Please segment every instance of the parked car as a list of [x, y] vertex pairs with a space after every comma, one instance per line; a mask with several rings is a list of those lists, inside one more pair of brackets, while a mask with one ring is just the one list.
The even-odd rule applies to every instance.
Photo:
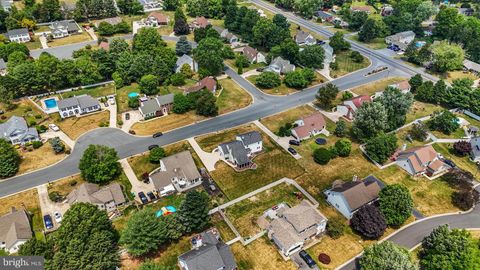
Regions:
[[323, 138], [316, 138], [315, 141], [316, 144], [321, 145], [325, 145], [327, 142], [327, 140]]
[[147, 195], [151, 201], [155, 200], [156, 198], [156, 196], [152, 193], [154, 192], [147, 192]]
[[52, 219], [50, 215], [46, 215], [43, 217], [46, 229], [52, 229], [53, 227], [53, 223]]
[[54, 218], [57, 223], [61, 223], [62, 219], [62, 217], [60, 213], [58, 212], [54, 212]]
[[444, 159], [444, 163], [445, 163], [451, 167], [454, 168], [456, 168], [456, 165], [452, 160], [448, 159]]
[[158, 145], [150, 145], [148, 148], [148, 150], [153, 150], [151, 149], [157, 148], [160, 146]]
[[297, 153], [298, 152], [294, 149], [290, 147], [289, 149], [288, 147], [288, 151], [293, 155], [296, 155]]
[[148, 202], [148, 200], [144, 193], [145, 192], [139, 192], [138, 195], [142, 203], [143, 204], [149, 203]]
[[309, 254], [303, 250], [302, 249], [299, 253], [299, 255], [307, 264], [310, 268], [314, 268], [312, 267], [316, 266], [316, 264], [315, 262]]
[[115, 99], [113, 98], [109, 98], [108, 101], [110, 105], [115, 105]]
[[300, 142], [296, 140], [289, 140], [289, 144], [292, 145], [294, 145], [299, 146], [300, 144]]
[[320, 45], [326, 44], [326, 42], [322, 40], [317, 40], [317, 44]]
[[164, 134], [162, 132], [158, 132], [153, 134], [153, 138], [156, 138], [161, 136]]
[[52, 131], [56, 132], [60, 131], [59, 127], [56, 125], [52, 123], [50, 124], [48, 124], [48, 126]]
[[130, 115], [131, 114], [127, 113], [125, 115], [125, 120], [129, 120], [130, 119]]

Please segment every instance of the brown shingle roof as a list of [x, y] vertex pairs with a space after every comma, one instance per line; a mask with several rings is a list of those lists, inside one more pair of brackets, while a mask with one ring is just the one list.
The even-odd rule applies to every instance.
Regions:
[[193, 23], [197, 25], [201, 28], [204, 28], [211, 24], [210, 23], [206, 18], [202, 16], [203, 17], [197, 17], [194, 21]]
[[243, 52], [244, 56], [250, 61], [254, 61], [256, 59], [258, 52], [256, 49], [249, 46], [245, 46], [247, 47], [244, 47]]
[[158, 23], [163, 24], [167, 24], [168, 22], [168, 16], [165, 15], [165, 14], [157, 12], [151, 12], [148, 16], [148, 17], [152, 17], [156, 19]]
[[315, 113], [313, 114], [308, 116], [302, 119], [305, 125], [294, 128], [295, 132], [300, 138], [304, 138], [309, 136], [310, 132], [314, 130], [321, 130], [325, 127], [326, 123], [324, 118], [322, 114], [320, 113]]
[[116, 205], [122, 204], [126, 202], [126, 200], [123, 194], [120, 184], [116, 183], [113, 183], [107, 186], [100, 188], [100, 186], [95, 184], [89, 183], [84, 183], [77, 189], [73, 191], [67, 196], [67, 200], [70, 205], [76, 202], [85, 202], [95, 204], [103, 204], [113, 200]]
[[399, 153], [397, 160], [400, 159], [408, 159], [413, 167], [416, 173], [423, 171], [426, 167], [437, 159], [437, 153], [430, 144], [426, 146], [415, 147], [408, 149]]
[[155, 188], [160, 189], [171, 184], [172, 179], [176, 177], [180, 179], [181, 178], [185, 178], [188, 180], [192, 180], [200, 178], [201, 176], [189, 151], [184, 151], [161, 159], [161, 162], [165, 165], [166, 171], [157, 170], [150, 175]]
[[206, 77], [196, 84], [196, 85], [186, 89], [185, 92], [189, 93], [194, 92], [196, 92], [205, 88], [212, 92], [214, 91], [217, 83], [215, 79], [214, 78], [210, 76], [211, 77]]
[[364, 205], [377, 199], [379, 193], [381, 189], [377, 181], [373, 178], [368, 180], [366, 179], [359, 181], [353, 181], [346, 183], [339, 184], [335, 186], [330, 190], [333, 192], [337, 192], [341, 193], [347, 202], [352, 212]]

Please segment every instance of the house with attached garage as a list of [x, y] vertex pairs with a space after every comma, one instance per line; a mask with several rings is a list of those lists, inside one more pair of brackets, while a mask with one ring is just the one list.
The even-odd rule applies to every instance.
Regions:
[[374, 176], [371, 175], [362, 180], [358, 180], [356, 176], [354, 177], [353, 181], [346, 183], [340, 180], [334, 181], [331, 189], [324, 191], [328, 203], [340, 212], [346, 219], [351, 219], [353, 215], [358, 209], [367, 204], [371, 204], [377, 200], [380, 191], [384, 186], [384, 184]]
[[192, 31], [195, 29], [202, 28], [206, 28], [211, 23], [206, 18], [202, 16], [203, 17], [196, 17], [194, 21], [189, 25]]
[[425, 145], [427, 146], [414, 147], [398, 153], [395, 158], [396, 164], [403, 169], [408, 173], [413, 176], [417, 176], [426, 175], [430, 177], [437, 175], [450, 169], [451, 167], [442, 161], [439, 154], [437, 153], [431, 145]]
[[362, 95], [362, 96], [353, 97], [353, 98], [346, 100], [341, 104], [337, 105], [336, 110], [339, 114], [348, 120], [353, 120], [356, 112], [361, 105], [367, 102], [372, 102], [372, 98], [371, 97], [366, 95]]
[[291, 208], [287, 206], [279, 208], [276, 213], [277, 218], [274, 218], [269, 224], [267, 228], [268, 237], [272, 240], [282, 254], [287, 257], [299, 251], [316, 237], [324, 233], [326, 228], [327, 220], [309, 201], [303, 200], [301, 203]]
[[251, 160], [253, 156], [259, 153], [263, 150], [263, 146], [262, 135], [257, 131], [253, 131], [238, 135], [237, 135], [235, 140], [230, 142], [220, 144], [216, 149], [220, 154], [221, 157], [231, 164], [240, 169], [247, 168], [251, 167], [253, 164]]
[[271, 64], [266, 68], [265, 68], [264, 72], [274, 72], [278, 74], [286, 74], [295, 70], [295, 65], [291, 64], [289, 60], [286, 60], [279, 56], [272, 60]]
[[385, 41], [388, 45], [393, 45], [397, 46], [400, 50], [405, 51], [408, 46], [415, 38], [415, 33], [412, 31], [407, 31], [403, 32], [400, 32], [390, 36], [386, 36]]
[[27, 28], [21, 28], [19, 29], [14, 29], [7, 31], [7, 33], [6, 35], [11, 42], [24, 43], [31, 41], [31, 38], [29, 32]]
[[89, 203], [97, 206], [100, 210], [105, 210], [109, 213], [117, 210], [117, 207], [126, 204], [126, 199], [122, 191], [122, 187], [117, 183], [113, 183], [106, 186], [100, 187], [99, 185], [91, 183], [84, 183], [67, 195], [67, 203], [70, 205], [80, 202]]
[[51, 30], [51, 35], [52, 33], [53, 38], [61, 38], [69, 36], [73, 34], [76, 34], [81, 33], [81, 30], [77, 23], [73, 20], [65, 20], [61, 21], [57, 21], [53, 22], [48, 26]]
[[99, 101], [95, 98], [90, 97], [92, 96], [86, 95], [79, 95], [81, 96], [76, 96], [65, 99], [59, 100], [57, 104], [59, 111], [60, 116], [63, 118], [67, 118], [73, 116], [77, 116], [97, 111], [102, 110]]
[[470, 142], [472, 149], [471, 153], [470, 154], [472, 161], [479, 163], [480, 161], [480, 137], [473, 137]]
[[182, 68], [185, 64], [189, 65], [191, 70], [194, 72], [197, 72], [198, 70], [198, 63], [190, 56], [186, 54], [183, 55], [177, 59], [175, 67], [175, 71], [176, 73], [180, 73]]
[[308, 45], [308, 46], [317, 44], [316, 43], [316, 40], [311, 34], [306, 32], [302, 30], [298, 30], [295, 36], [295, 42], [300, 46]]
[[12, 207], [10, 211], [6, 214], [0, 217], [0, 248], [10, 253], [17, 253], [21, 245], [28, 241], [28, 240], [32, 238], [32, 231], [30, 221], [30, 217], [25, 210], [18, 210]]
[[0, 124], [0, 137], [9, 141], [14, 145], [20, 144], [23, 145], [30, 142], [35, 141], [39, 141], [40, 137], [36, 128], [32, 127], [28, 127], [27, 123], [23, 117], [13, 116], [4, 123]]
[[185, 89], [184, 93], [186, 94], [199, 91], [203, 89], [207, 89], [209, 91], [213, 94], [215, 94], [217, 89], [217, 81], [211, 76], [204, 78], [195, 85], [186, 89]]
[[292, 135], [299, 141], [305, 140], [317, 135], [325, 131], [326, 125], [326, 121], [321, 113], [315, 113], [295, 121], [296, 128], [295, 126], [291, 131]]
[[152, 182], [156, 190], [160, 196], [166, 196], [171, 194], [176, 191], [183, 192], [196, 187], [202, 184], [202, 178], [190, 152], [188, 151], [185, 151], [160, 159], [160, 167], [151, 172], [149, 176], [150, 181]]
[[247, 46], [242, 49], [242, 53], [250, 62], [251, 63], [266, 63], [266, 59], [265, 55], [260, 52], [256, 49], [252, 47], [248, 46]]
[[172, 94], [163, 95], [141, 102], [139, 110], [143, 118], [145, 119], [167, 115], [171, 110], [173, 106], [174, 94], [170, 93]]

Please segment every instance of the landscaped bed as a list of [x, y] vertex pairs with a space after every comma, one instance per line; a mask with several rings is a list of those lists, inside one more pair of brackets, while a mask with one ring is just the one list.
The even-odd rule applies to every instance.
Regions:
[[79, 117], [72, 117], [66, 118], [62, 120], [60, 119], [54, 122], [60, 127], [60, 129], [64, 132], [72, 139], [75, 140], [81, 135], [93, 129], [100, 127], [101, 125], [108, 126], [109, 121], [109, 117], [110, 111], [100, 111], [102, 112], [97, 112], [89, 114]]

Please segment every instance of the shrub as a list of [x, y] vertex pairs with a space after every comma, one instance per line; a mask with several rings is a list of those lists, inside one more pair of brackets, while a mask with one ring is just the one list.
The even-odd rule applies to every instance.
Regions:
[[42, 117], [43, 116], [38, 114], [34, 116], [36, 120], [37, 119], [41, 119]]
[[285, 85], [292, 88], [300, 89], [305, 88], [308, 84], [309, 83], [305, 78], [301, 70], [296, 70], [292, 72], [290, 72], [285, 76], [284, 81]]
[[348, 139], [340, 139], [335, 143], [335, 147], [336, 151], [340, 157], [346, 157], [350, 155], [351, 149], [351, 141]]
[[451, 134], [452, 133], [457, 129], [459, 128], [459, 123], [457, 122], [458, 118], [451, 112], [447, 110], [442, 111], [444, 112], [436, 112], [428, 123], [430, 129], [433, 130], [439, 131], [447, 135]]
[[6, 177], [10, 177], [16, 174], [18, 170], [20, 161], [20, 156], [15, 148], [8, 142], [4, 139], [0, 139], [0, 178]]
[[350, 53], [350, 57], [354, 62], [358, 63], [362, 63], [364, 60], [363, 56], [357, 51], [353, 51]]
[[58, 202], [56, 203], [63, 201], [64, 197], [58, 192], [56, 191], [52, 191], [54, 192], [49, 192], [48, 195], [50, 200], [54, 202]]
[[184, 75], [181, 73], [175, 73], [171, 75], [170, 80], [171, 84], [175, 86], [181, 86], [185, 84], [185, 75]]
[[345, 91], [342, 93], [342, 97], [341, 100], [343, 101], [353, 98], [353, 94], [349, 91]]
[[44, 125], [38, 125], [34, 127], [36, 128], [36, 129], [39, 133], [43, 133], [47, 131], [48, 129], [49, 128]]
[[368, 239], [377, 239], [383, 235], [387, 227], [385, 219], [379, 209], [373, 205], [368, 204], [361, 207], [358, 211], [354, 213], [350, 222], [353, 229], [361, 234]]
[[140, 105], [139, 99], [136, 97], [129, 97], [128, 100], [128, 107], [133, 108], [131, 109], [135, 109], [139, 107]]
[[29, 122], [29, 126], [32, 127], [37, 125], [37, 122], [34, 120], [30, 120]]
[[409, 191], [405, 186], [398, 184], [392, 184], [394, 185], [389, 185], [382, 189], [379, 194], [379, 199], [380, 209], [388, 225], [392, 226], [397, 227], [401, 225], [411, 216], [413, 208], [413, 200]]
[[245, 57], [247, 56], [242, 55], [238, 55], [236, 58], [235, 62], [235, 66], [239, 68], [240, 67], [249, 67], [250, 63], [250, 61]]
[[59, 137], [56, 137], [51, 139], [50, 138], [49, 142], [54, 152], [57, 154], [64, 152], [65, 148], [65, 146], [61, 140], [60, 141]]
[[33, 141], [32, 144], [33, 148], [36, 149], [40, 148], [43, 144], [41, 141]]
[[412, 139], [422, 142], [426, 140], [428, 136], [428, 131], [424, 124], [422, 123], [414, 123], [408, 134], [409, 134]]
[[324, 148], [319, 148], [315, 150], [313, 154], [314, 161], [319, 164], [324, 165], [328, 164], [331, 158], [331, 153], [328, 149]]
[[323, 264], [328, 265], [331, 261], [330, 255], [329, 257], [328, 255], [324, 253], [320, 253], [318, 257], [318, 260]]
[[327, 235], [333, 239], [337, 239], [344, 235], [345, 226], [341, 220], [333, 218], [328, 220], [326, 228], [327, 232]]
[[454, 149], [456, 154], [460, 156], [465, 156], [469, 154], [472, 150], [471, 144], [467, 141], [458, 141], [453, 144], [453, 149]]
[[465, 190], [457, 191], [452, 194], [452, 203], [463, 211], [466, 211], [470, 209], [476, 204], [479, 202], [479, 193], [478, 191], [474, 189], [469, 189], [471, 190]]
[[280, 86], [281, 82], [280, 76], [276, 73], [272, 72], [264, 72], [256, 78], [255, 84], [260, 87], [262, 88], [266, 88], [268, 89]]
[[163, 148], [159, 147], [158, 147], [151, 150], [150, 149], [149, 158], [150, 163], [158, 164], [162, 158], [166, 156], [165, 150]]
[[344, 120], [340, 119], [336, 124], [336, 129], [335, 127], [334, 134], [338, 137], [342, 137], [346, 136], [347, 130], [346, 122]]
[[388, 160], [389, 157], [394, 153], [397, 148], [397, 137], [393, 134], [381, 134], [369, 140], [368, 140], [365, 146], [365, 150], [368, 156], [373, 160], [381, 164]]

